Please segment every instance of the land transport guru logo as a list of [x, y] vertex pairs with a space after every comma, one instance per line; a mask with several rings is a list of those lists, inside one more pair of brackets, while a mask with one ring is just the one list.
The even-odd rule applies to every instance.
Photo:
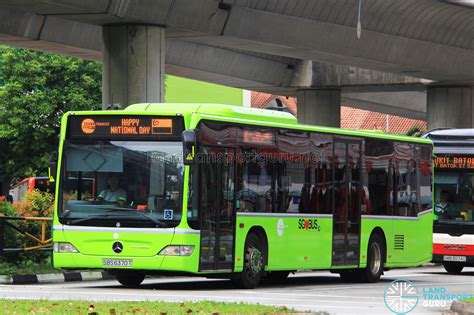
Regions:
[[384, 301], [387, 308], [392, 312], [399, 314], [406, 314], [412, 311], [419, 304], [425, 308], [447, 308], [451, 302], [455, 300], [462, 300], [472, 298], [474, 295], [470, 294], [450, 293], [445, 287], [423, 287], [422, 291], [420, 292], [413, 282], [406, 280], [395, 280], [388, 285], [384, 292]]
[[417, 306], [419, 299], [419, 293], [417, 287], [411, 282], [407, 280], [397, 280], [390, 283], [387, 287], [384, 292], [384, 301], [387, 308], [392, 312], [398, 314], [406, 314], [410, 312]]

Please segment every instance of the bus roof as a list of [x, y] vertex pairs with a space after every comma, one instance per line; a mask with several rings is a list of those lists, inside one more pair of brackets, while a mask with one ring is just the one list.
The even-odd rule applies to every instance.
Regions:
[[187, 103], [142, 103], [130, 105], [125, 110], [91, 111], [69, 112], [65, 115], [106, 115], [129, 114], [139, 115], [141, 114], [178, 115], [187, 116], [193, 114], [197, 114], [206, 119], [244, 123], [279, 128], [287, 128], [336, 134], [376, 138], [432, 144], [430, 140], [422, 138], [368, 131], [352, 130], [312, 125], [299, 124], [296, 118], [290, 113], [272, 110], [219, 104]]
[[474, 128], [462, 128], [458, 129], [452, 128], [439, 128], [441, 129], [436, 129], [429, 131], [423, 135], [425, 137], [435, 140], [433, 139], [437, 139], [457, 138], [474, 139]]
[[434, 144], [434, 154], [460, 155], [470, 155], [474, 154], [474, 129], [470, 128], [457, 129], [451, 128], [441, 128], [439, 129], [431, 130], [423, 135], [422, 137], [432, 140]]

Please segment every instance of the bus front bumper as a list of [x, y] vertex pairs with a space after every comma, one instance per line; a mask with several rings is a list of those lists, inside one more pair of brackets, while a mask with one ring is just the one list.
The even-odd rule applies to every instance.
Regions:
[[432, 262], [437, 263], [457, 263], [462, 264], [466, 266], [474, 266], [474, 256], [470, 256], [452, 255], [438, 254], [434, 254], [433, 257]]
[[138, 270], [163, 271], [170, 271], [196, 273], [198, 272], [198, 256], [196, 252], [189, 256], [163, 256], [159, 255], [148, 257], [104, 256], [86, 255], [79, 253], [53, 253], [53, 264], [55, 268], [64, 269], [115, 269]]

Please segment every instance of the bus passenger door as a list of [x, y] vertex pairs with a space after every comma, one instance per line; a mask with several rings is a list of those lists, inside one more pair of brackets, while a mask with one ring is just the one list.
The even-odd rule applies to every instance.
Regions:
[[204, 163], [199, 164], [201, 168], [200, 175], [200, 221], [201, 231], [199, 271], [232, 270], [233, 266], [234, 216], [234, 163], [230, 161], [229, 156], [233, 157], [234, 149], [218, 147], [204, 147], [203, 152], [205, 155]]
[[333, 184], [334, 190], [333, 229], [333, 233], [332, 266], [347, 266], [359, 264], [360, 242], [360, 202], [361, 192], [360, 181], [361, 159], [360, 141], [341, 139], [335, 139], [334, 152], [334, 180]]

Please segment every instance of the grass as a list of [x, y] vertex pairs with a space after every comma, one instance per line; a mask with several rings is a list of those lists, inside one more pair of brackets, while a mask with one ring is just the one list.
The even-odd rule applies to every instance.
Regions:
[[463, 301], [463, 302], [474, 303], [474, 296], [471, 297], [471, 298], [464, 300]]
[[143, 314], [229, 314], [287, 314], [296, 313], [296, 311], [282, 307], [276, 307], [257, 304], [235, 303], [209, 302], [210, 301], [196, 302], [177, 302], [173, 303], [159, 302], [101, 302], [67, 301], [23, 300], [0, 300], [0, 312], [6, 315], [21, 314], [66, 314], [71, 315], [78, 314], [85, 315], [87, 314], [92, 315], [109, 314], [107, 315], [130, 314], [136, 315]]

